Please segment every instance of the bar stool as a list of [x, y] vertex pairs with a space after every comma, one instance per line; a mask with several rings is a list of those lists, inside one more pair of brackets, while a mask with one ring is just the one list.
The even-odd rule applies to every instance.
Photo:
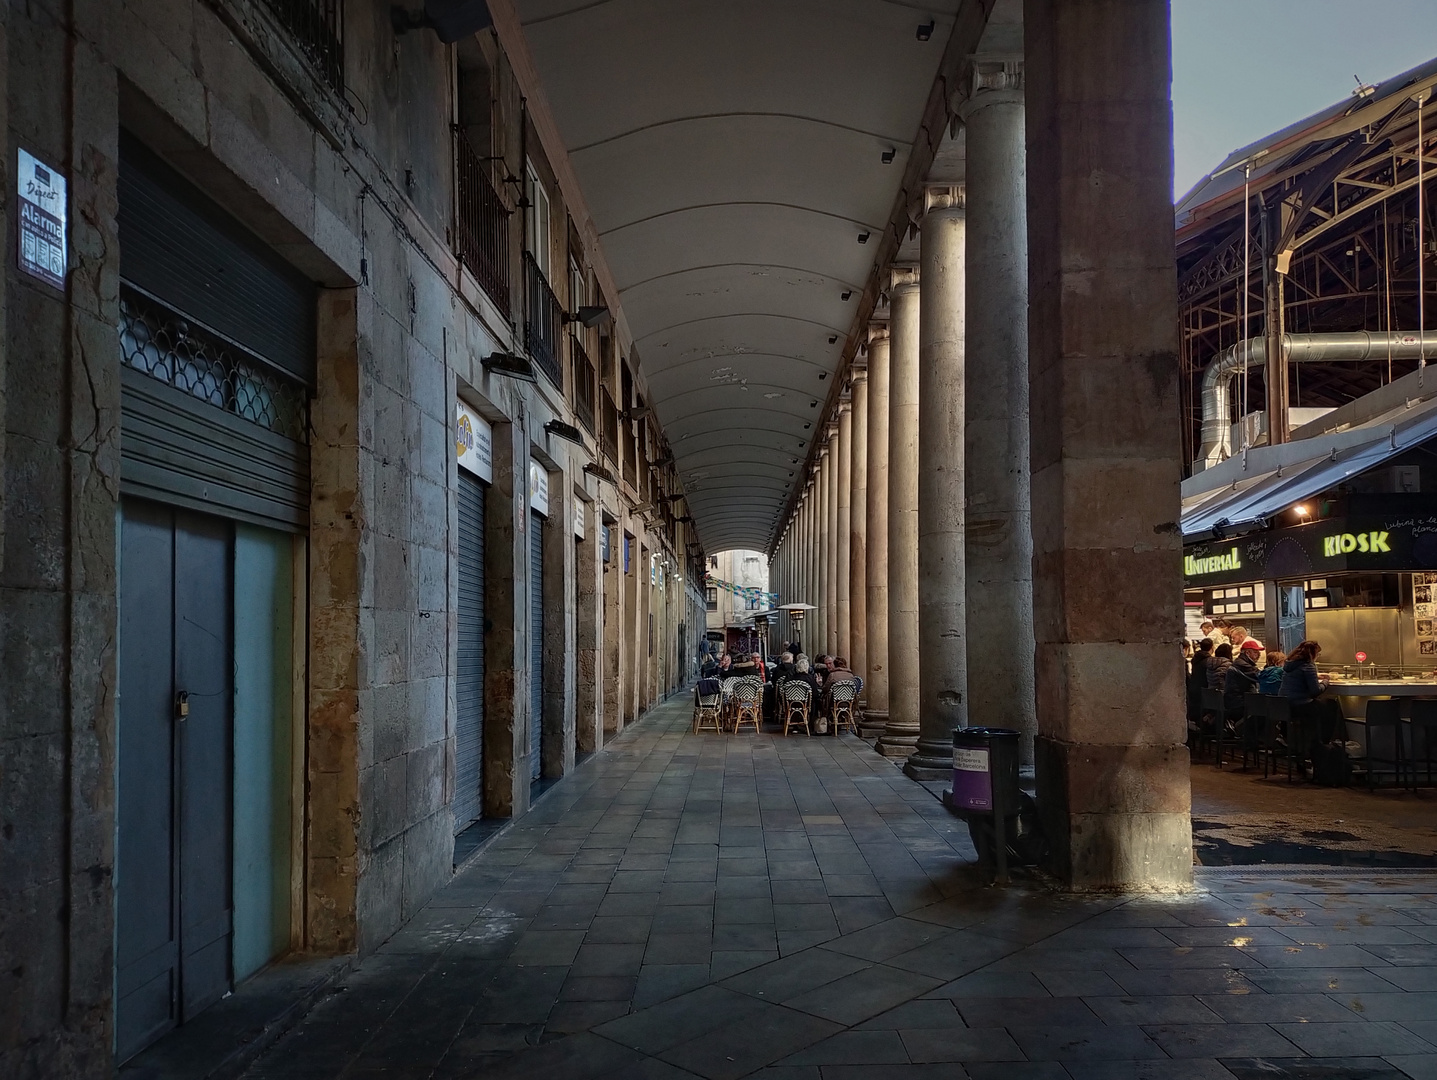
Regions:
[[[1403, 721], [1401, 715], [1401, 700], [1396, 698], [1382, 699], [1369, 699], [1366, 705], [1366, 746], [1363, 760], [1367, 773], [1367, 782], [1369, 791], [1376, 787], [1376, 765], [1392, 766], [1396, 784], [1403, 787], [1404, 775], [1408, 765], [1404, 751]], [[1392, 742], [1391, 756], [1379, 756], [1376, 747], [1380, 737], [1390, 735]]]
[[1434, 762], [1437, 758], [1437, 699], [1414, 699], [1411, 704], [1411, 732], [1412, 740], [1410, 766], [1415, 787], [1418, 762], [1424, 763], [1427, 786], [1433, 786]]

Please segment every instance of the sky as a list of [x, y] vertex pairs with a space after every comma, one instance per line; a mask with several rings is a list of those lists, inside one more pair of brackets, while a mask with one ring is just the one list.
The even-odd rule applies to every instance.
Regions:
[[1172, 0], [1175, 198], [1179, 198], [1232, 151], [1347, 97], [1357, 84], [1353, 76], [1373, 84], [1437, 56], [1437, 0]]

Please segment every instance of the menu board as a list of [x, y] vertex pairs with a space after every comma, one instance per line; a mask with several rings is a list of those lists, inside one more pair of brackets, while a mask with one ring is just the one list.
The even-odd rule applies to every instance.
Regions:
[[1437, 572], [1419, 572], [1412, 575], [1413, 580], [1415, 633], [1419, 656], [1437, 656]]

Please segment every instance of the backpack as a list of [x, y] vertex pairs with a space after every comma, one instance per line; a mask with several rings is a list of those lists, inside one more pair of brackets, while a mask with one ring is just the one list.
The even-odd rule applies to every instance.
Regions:
[[1351, 782], [1352, 766], [1344, 741], [1334, 741], [1314, 747], [1312, 781], [1320, 786], [1339, 787], [1346, 786]]

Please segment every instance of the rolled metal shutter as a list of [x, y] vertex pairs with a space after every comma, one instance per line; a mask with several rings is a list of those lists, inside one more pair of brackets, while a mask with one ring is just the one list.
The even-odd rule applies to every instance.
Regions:
[[458, 473], [458, 607], [455, 750], [456, 778], [453, 805], [454, 825], [456, 833], [481, 816], [483, 722], [484, 716], [484, 631], [485, 607], [484, 546], [485, 537], [484, 486], [480, 480], [461, 469]]
[[537, 780], [541, 777], [542, 759], [543, 704], [544, 673], [543, 668], [543, 646], [544, 638], [543, 537], [545, 518], [536, 512], [531, 512], [529, 545], [530, 701], [530, 730], [531, 780]]
[[294, 532], [307, 529], [309, 499], [308, 404], [315, 378], [317, 288], [131, 135], [122, 132], [118, 190], [121, 286], [122, 492]]

